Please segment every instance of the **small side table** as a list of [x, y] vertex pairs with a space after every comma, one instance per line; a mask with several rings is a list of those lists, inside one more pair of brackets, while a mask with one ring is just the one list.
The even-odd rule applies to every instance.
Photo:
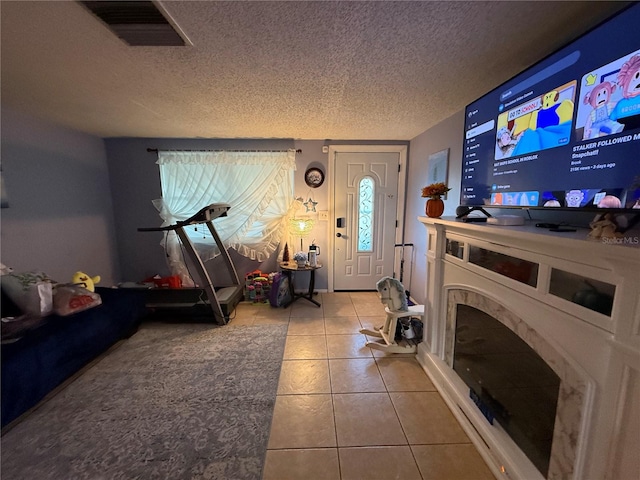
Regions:
[[[296, 262], [281, 262], [279, 265], [280, 269], [287, 275], [289, 281], [289, 285], [292, 301], [283, 307], [287, 307], [300, 298], [304, 298], [318, 307], [322, 305], [313, 298], [315, 281], [315, 271], [321, 268], [321, 264], [314, 267], [308, 265], [301, 267], [298, 266]], [[294, 290], [293, 276], [293, 272], [300, 272], [305, 271], [310, 272], [310, 277], [308, 291], [307, 293], [296, 294]]]

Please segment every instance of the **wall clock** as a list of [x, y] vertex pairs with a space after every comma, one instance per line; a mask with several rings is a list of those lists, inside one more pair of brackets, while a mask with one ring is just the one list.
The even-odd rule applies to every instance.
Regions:
[[305, 173], [305, 182], [309, 187], [314, 188], [320, 187], [324, 181], [324, 173], [318, 168], [309, 168]]

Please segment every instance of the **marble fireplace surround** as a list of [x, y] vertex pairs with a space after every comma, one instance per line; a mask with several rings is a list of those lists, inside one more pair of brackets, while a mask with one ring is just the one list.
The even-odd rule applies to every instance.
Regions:
[[[453, 331], [456, 305], [463, 304], [494, 317], [531, 347], [560, 378], [558, 405], [556, 412], [547, 480], [615, 480], [640, 477], [640, 366], [640, 231], [629, 231], [625, 245], [591, 241], [583, 230], [568, 234], [543, 231], [530, 220], [522, 226], [509, 227], [463, 222], [450, 218], [418, 217], [425, 227], [425, 318], [423, 340], [418, 346], [416, 357], [498, 480], [543, 480], [543, 476], [497, 421], [492, 426], [470, 398], [469, 388], [452, 367]], [[611, 287], [613, 302], [610, 314], [597, 312], [571, 300], [586, 282], [603, 282]], [[528, 279], [522, 278], [521, 271], [510, 272], [498, 267], [499, 263], [510, 259], [516, 264], [521, 260], [533, 264]], [[569, 280], [573, 274], [578, 280], [572, 287]]]
[[[482, 293], [470, 289], [448, 288], [446, 292], [447, 303], [446, 308], [445, 345], [445, 363], [452, 369], [456, 327], [456, 311], [458, 305], [466, 305], [482, 311], [497, 320], [517, 335], [539, 355], [558, 376], [561, 380], [557, 407], [548, 477], [549, 479], [572, 478], [574, 474], [574, 467], [580, 446], [577, 441], [586, 427], [585, 420], [591, 398], [588, 378], [568, 361], [557, 346], [553, 345], [522, 320], [519, 316], [497, 301]], [[543, 478], [539, 473], [531, 471], [531, 466], [527, 466], [525, 474], [529, 476], [537, 473], [538, 478]], [[511, 448], [518, 448], [514, 444]]]

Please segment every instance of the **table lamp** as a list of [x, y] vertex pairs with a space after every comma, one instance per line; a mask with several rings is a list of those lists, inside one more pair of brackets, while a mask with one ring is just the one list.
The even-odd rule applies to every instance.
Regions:
[[296, 236], [300, 236], [300, 240], [301, 244], [300, 251], [304, 251], [303, 248], [303, 238], [309, 235], [315, 223], [315, 220], [310, 218], [294, 218], [290, 220], [289, 226], [291, 233]]

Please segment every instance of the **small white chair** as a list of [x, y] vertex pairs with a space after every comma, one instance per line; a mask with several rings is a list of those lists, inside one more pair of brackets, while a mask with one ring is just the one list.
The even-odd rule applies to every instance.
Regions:
[[399, 345], [395, 339], [395, 335], [398, 319], [408, 317], [419, 317], [424, 323], [424, 305], [413, 305], [408, 307], [408, 311], [399, 311], [391, 310], [385, 306], [386, 319], [384, 325], [373, 330], [364, 328], [359, 330], [362, 333], [371, 336], [382, 338], [385, 343], [368, 341], [366, 344], [368, 347], [388, 353], [415, 353], [418, 345], [414, 344]]

